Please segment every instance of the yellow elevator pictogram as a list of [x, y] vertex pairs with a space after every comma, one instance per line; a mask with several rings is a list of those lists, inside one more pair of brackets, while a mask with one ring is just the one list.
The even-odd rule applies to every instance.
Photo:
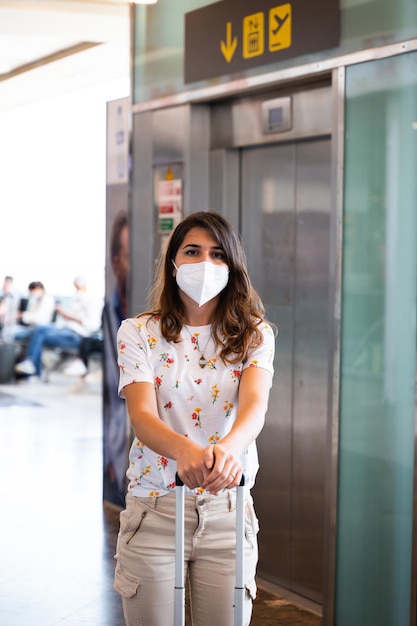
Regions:
[[261, 55], [264, 53], [265, 45], [264, 14], [260, 12], [245, 17], [243, 21], [243, 58], [249, 58]]

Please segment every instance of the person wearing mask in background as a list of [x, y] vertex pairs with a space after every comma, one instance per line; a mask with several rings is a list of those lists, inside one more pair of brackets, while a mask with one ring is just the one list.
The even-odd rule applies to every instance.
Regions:
[[[122, 320], [126, 317], [127, 309], [127, 279], [129, 268], [128, 229], [127, 216], [125, 212], [120, 212], [117, 216], [113, 225], [110, 246], [110, 260], [116, 284], [110, 301], [105, 303], [103, 314], [105, 319], [107, 332], [106, 336], [109, 343], [115, 345], [117, 330]], [[83, 338], [80, 347], [79, 356], [74, 359], [63, 369], [63, 373], [68, 376], [76, 376], [85, 379], [88, 373], [88, 366], [89, 356], [102, 350], [103, 335], [99, 332], [96, 336]], [[113, 359], [114, 363], [109, 366], [117, 372], [117, 377], [112, 379], [117, 382], [118, 377], [117, 359]], [[122, 405], [124, 410], [124, 404], [117, 395], [117, 404]], [[110, 351], [111, 360], [115, 355], [113, 347]], [[117, 384], [111, 387], [116, 388]]]
[[256, 590], [257, 544], [258, 525], [250, 493], [258, 470], [256, 439], [263, 427], [273, 375], [275, 330], [265, 319], [263, 304], [250, 282], [240, 239], [220, 214], [209, 211], [188, 215], [174, 230], [161, 260], [151, 297], [151, 311], [123, 321], [118, 333], [118, 348], [120, 373], [119, 394], [125, 399], [135, 438], [131, 447], [125, 510], [120, 513], [120, 526], [116, 552], [115, 589], [121, 594], [126, 625], [162, 626], [174, 623], [175, 551], [175, 477], [177, 472], [185, 486], [185, 570], [189, 585], [192, 622], [197, 626], [230, 626], [233, 622], [235, 578], [235, 506], [236, 488], [245, 475], [245, 625], [249, 624]]
[[24, 342], [30, 338], [35, 327], [37, 326], [50, 324], [53, 320], [55, 312], [55, 300], [53, 296], [47, 293], [42, 282], [38, 281], [33, 281], [28, 285], [29, 296], [25, 311], [17, 311], [16, 316], [17, 323], [9, 328], [8, 333], [13, 340]]
[[79, 348], [82, 338], [88, 336], [100, 328], [100, 312], [97, 305], [88, 294], [85, 281], [82, 277], [78, 277], [74, 280], [75, 294], [68, 309], [58, 305], [55, 310], [62, 320], [60, 323], [38, 326], [34, 329], [26, 351], [26, 359], [15, 365], [15, 371], [20, 374], [41, 376], [42, 370], [42, 353], [44, 346], [70, 349]]

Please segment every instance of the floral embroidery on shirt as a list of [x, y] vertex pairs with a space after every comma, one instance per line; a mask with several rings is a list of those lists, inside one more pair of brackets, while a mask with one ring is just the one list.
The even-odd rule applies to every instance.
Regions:
[[202, 383], [202, 379], [200, 378], [196, 379], [193, 381], [198, 385]]
[[231, 371], [231, 377], [234, 382], [236, 382], [240, 380], [241, 376], [241, 371], [237, 369]]
[[[124, 354], [124, 351], [126, 347], [126, 343], [122, 341], [118, 342], [119, 352], [120, 355]], [[119, 369], [121, 374], [124, 375], [125, 375], [125, 367], [124, 363], [119, 363]]]
[[160, 360], [165, 363], [164, 364], [165, 367], [169, 367], [174, 363], [174, 359], [171, 357], [170, 357], [168, 352], [165, 352], [160, 355]]
[[224, 404], [225, 418], [228, 418], [231, 414], [233, 410], [234, 404], [227, 401], [226, 400]]
[[257, 367], [259, 362], [257, 361], [259, 360], [254, 359], [250, 361], [249, 367]]
[[161, 387], [162, 383], [162, 377], [156, 376], [154, 380], [154, 385], [157, 390]]
[[207, 367], [212, 370], [216, 370], [216, 356], [214, 356], [208, 360], [207, 363]]
[[151, 469], [151, 465], [147, 465], [140, 474], [139, 478], [141, 479], [142, 478], [150, 473]]
[[175, 481], [167, 485], [167, 489], [168, 488], [172, 490], [175, 489], [176, 485]]
[[180, 381], [178, 380], [176, 380], [174, 386], [175, 389], [178, 389], [180, 385]]
[[136, 446], [138, 449], [139, 453], [138, 457], [140, 460], [143, 456], [144, 448], [144, 444], [140, 441], [139, 440], [136, 442]]
[[168, 464], [168, 459], [162, 456], [159, 456], [157, 461], [159, 469], [165, 470]]
[[201, 420], [200, 416], [202, 409], [198, 407], [196, 408], [195, 408], [193, 413], [192, 414], [192, 419], [195, 420], [195, 426], [201, 428]]
[[191, 338], [191, 343], [193, 344], [194, 348], [192, 349], [197, 350], [199, 349], [199, 343], [198, 338], [200, 335], [201, 334], [197, 332], [196, 334], [195, 332]]
[[157, 339], [148, 334], [147, 337], [147, 341], [149, 346], [151, 350], [154, 349], [157, 343]]
[[160, 493], [159, 491], [150, 491], [148, 495], [148, 497], [159, 497]]
[[136, 486], [136, 485], [140, 484], [138, 479], [136, 478], [138, 477], [134, 477], [129, 484], [128, 487], [129, 490], [133, 490]]
[[210, 444], [215, 444], [219, 441], [220, 437], [218, 431], [217, 433], [217, 430], [215, 434], [210, 436], [208, 440]]
[[171, 409], [173, 405], [172, 401], [168, 401], [164, 406], [165, 411], [166, 410]]
[[217, 384], [216, 384], [212, 386], [211, 391], [212, 402], [213, 404], [217, 401], [220, 391], [218, 388]]

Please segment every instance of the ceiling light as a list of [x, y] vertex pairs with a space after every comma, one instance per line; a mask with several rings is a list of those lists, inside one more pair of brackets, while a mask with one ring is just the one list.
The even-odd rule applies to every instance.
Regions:
[[157, 0], [111, 0], [115, 3], [126, 4], [153, 4], [157, 3]]

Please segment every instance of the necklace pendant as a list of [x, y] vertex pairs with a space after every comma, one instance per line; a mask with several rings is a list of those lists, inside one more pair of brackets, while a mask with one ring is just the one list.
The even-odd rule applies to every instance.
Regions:
[[206, 366], [207, 362], [204, 356], [205, 355], [201, 355], [201, 358], [199, 360], [199, 364], [200, 368], [204, 368]]

